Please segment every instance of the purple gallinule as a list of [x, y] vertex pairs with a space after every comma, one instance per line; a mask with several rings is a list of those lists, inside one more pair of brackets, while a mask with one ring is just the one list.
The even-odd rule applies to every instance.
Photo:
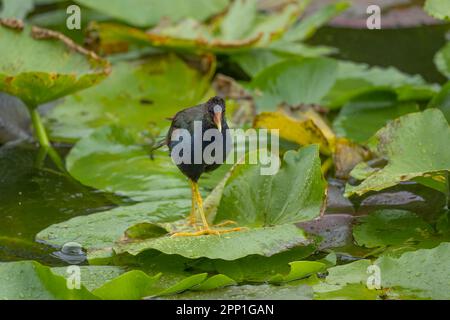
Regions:
[[[218, 225], [211, 227], [208, 222], [204, 212], [202, 198], [199, 191], [198, 182], [201, 175], [205, 172], [210, 172], [216, 169], [224, 163], [231, 147], [231, 138], [225, 116], [225, 102], [222, 98], [215, 96], [210, 99], [205, 103], [179, 111], [172, 119], [172, 124], [162, 145], [168, 145], [172, 158], [182, 173], [188, 177], [191, 185], [192, 201], [191, 212], [189, 218], [189, 224], [195, 227], [196, 232], [182, 232], [176, 233], [172, 236], [186, 236], [217, 235], [231, 232], [244, 230], [246, 228], [236, 228], [224, 229], [223, 227], [228, 224], [234, 224], [234, 221], [228, 221]], [[217, 137], [222, 137], [216, 143], [218, 153], [212, 152], [213, 157], [208, 160], [204, 154], [205, 149], [213, 143]], [[181, 139], [179, 138], [181, 130], [191, 138], [188, 143], [183, 145], [187, 145], [189, 150], [184, 149], [179, 153], [179, 144], [184, 142], [185, 136]], [[205, 133], [209, 130], [216, 130], [210, 139], [205, 139]], [[197, 211], [201, 218], [201, 227], [197, 223]], [[179, 161], [184, 155], [185, 162]], [[196, 147], [196, 143], [200, 144]]]

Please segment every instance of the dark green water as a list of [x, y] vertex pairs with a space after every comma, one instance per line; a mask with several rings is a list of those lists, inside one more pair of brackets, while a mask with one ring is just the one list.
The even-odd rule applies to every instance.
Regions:
[[370, 65], [386, 67], [393, 66], [404, 72], [411, 74], [421, 74], [428, 82], [435, 83], [444, 83], [447, 79], [439, 73], [433, 62], [433, 58], [436, 52], [446, 44], [446, 34], [450, 29], [450, 24], [440, 25], [408, 28], [375, 30], [343, 28], [325, 27], [319, 30], [308, 43], [314, 45], [324, 45], [337, 48], [340, 52], [335, 56], [341, 59], [367, 63]]
[[36, 146], [27, 144], [0, 147], [0, 261], [9, 261], [27, 259], [35, 259], [45, 263], [55, 264], [59, 263], [51, 254], [57, 250], [34, 242], [34, 237], [39, 231], [55, 223], [61, 222], [76, 216], [88, 214], [110, 208], [120, 201], [118, 198], [83, 186], [56, 169], [50, 161], [46, 161], [42, 168], [37, 168], [36, 163], [38, 152]]

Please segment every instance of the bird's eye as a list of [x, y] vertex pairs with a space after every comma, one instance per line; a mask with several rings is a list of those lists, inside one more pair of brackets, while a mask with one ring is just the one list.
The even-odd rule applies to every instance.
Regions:
[[219, 105], [215, 105], [213, 109], [214, 113], [218, 113], [221, 112], [219, 113], [223, 112], [222, 109], [223, 108]]

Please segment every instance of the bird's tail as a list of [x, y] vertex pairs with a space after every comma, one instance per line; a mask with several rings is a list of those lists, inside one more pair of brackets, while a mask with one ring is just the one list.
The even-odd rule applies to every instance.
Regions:
[[165, 138], [157, 142], [153, 145], [151, 146], [150, 151], [150, 157], [153, 161], [154, 158], [153, 153], [160, 148], [167, 145], [167, 142]]

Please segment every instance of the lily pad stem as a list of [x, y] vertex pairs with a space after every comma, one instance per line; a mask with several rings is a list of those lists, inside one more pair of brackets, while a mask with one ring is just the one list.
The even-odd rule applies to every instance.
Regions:
[[43, 151], [40, 158], [42, 159], [38, 162], [42, 163], [46, 155], [48, 154], [55, 164], [61, 171], [66, 172], [65, 167], [59, 155], [56, 151], [51, 145], [40, 115], [36, 107], [33, 108], [29, 108], [33, 125], [36, 133], [37, 138], [41, 147]]
[[41, 119], [40, 115], [37, 110], [37, 108], [30, 108], [30, 112], [33, 125], [35, 129], [36, 135], [40, 144], [41, 147], [45, 149], [49, 149], [51, 146], [44, 126]]

